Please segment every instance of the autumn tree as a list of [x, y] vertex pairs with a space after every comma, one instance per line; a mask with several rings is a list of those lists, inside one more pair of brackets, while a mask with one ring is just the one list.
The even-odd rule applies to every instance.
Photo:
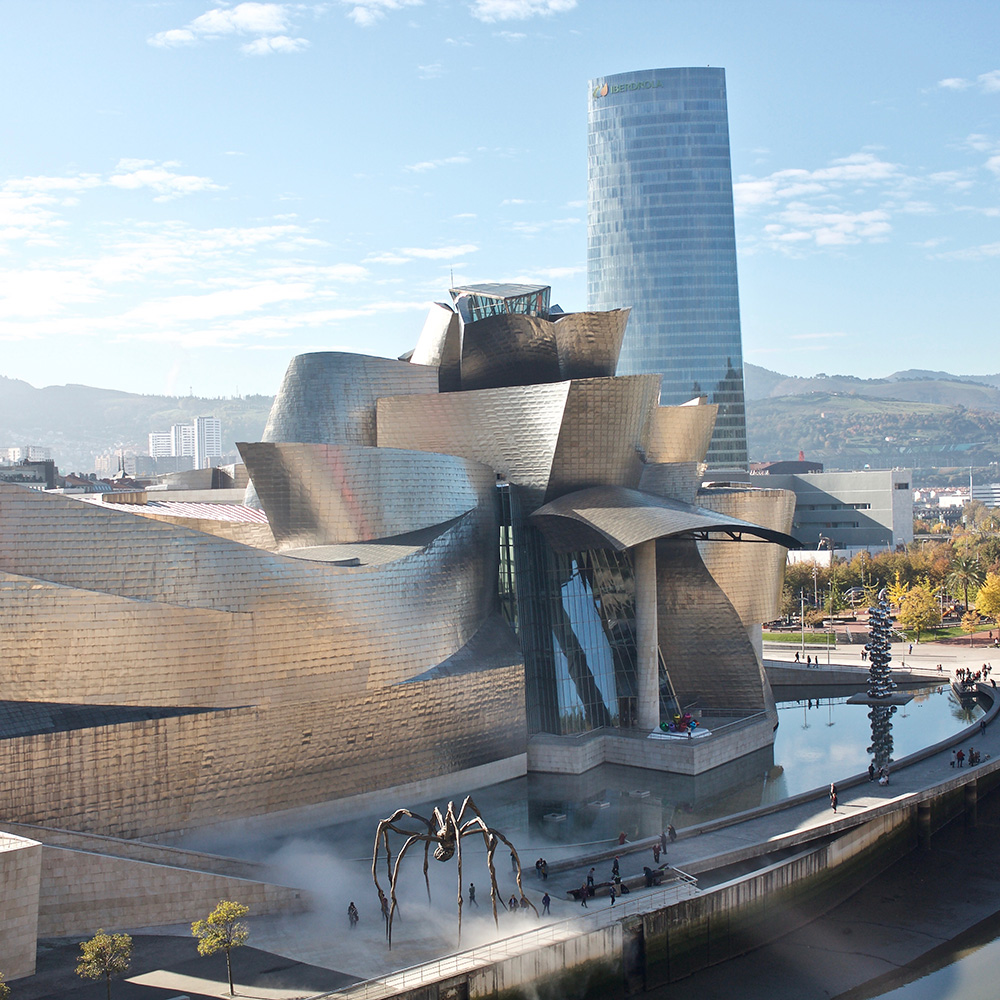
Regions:
[[10, 996], [10, 988], [6, 985], [4, 973], [0, 972], [0, 1000], [7, 1000]]
[[941, 615], [938, 603], [929, 587], [924, 584], [913, 588], [908, 592], [902, 602], [898, 616], [898, 621], [906, 628], [913, 630], [916, 634], [916, 640], [919, 644], [921, 631], [940, 625]]
[[961, 624], [962, 631], [966, 632], [970, 638], [970, 646], [974, 644], [973, 635], [981, 627], [981, 620], [977, 612], [973, 611], [967, 611], [962, 617]]
[[992, 618], [1000, 625], [1000, 574], [989, 572], [979, 590], [976, 601], [976, 610], [982, 614]]
[[200, 955], [209, 956], [225, 950], [230, 995], [234, 994], [233, 979], [231, 965], [231, 949], [244, 945], [249, 938], [249, 927], [241, 921], [249, 912], [249, 907], [239, 902], [221, 900], [206, 919], [192, 922], [192, 935], [198, 939], [197, 951]]
[[120, 976], [128, 970], [131, 961], [132, 939], [129, 935], [124, 933], [110, 935], [99, 929], [93, 938], [80, 943], [81, 954], [76, 970], [77, 975], [83, 978], [98, 980], [103, 977], [106, 982], [108, 1000], [111, 996], [110, 983], [112, 978]]
[[895, 576], [895, 582], [887, 588], [887, 596], [890, 604], [897, 607], [901, 607], [909, 590], [908, 586], [901, 581], [901, 572], [897, 568]]

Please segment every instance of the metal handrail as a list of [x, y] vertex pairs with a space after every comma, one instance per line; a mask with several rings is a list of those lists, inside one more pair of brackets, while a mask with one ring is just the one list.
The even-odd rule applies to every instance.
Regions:
[[643, 894], [636, 899], [584, 913], [484, 945], [329, 992], [314, 995], [309, 999], [338, 998], [342, 1000], [382, 1000], [404, 990], [450, 978], [491, 964], [505, 958], [523, 954], [536, 948], [611, 925], [633, 915], [658, 909], [670, 903], [689, 897], [698, 891], [696, 877], [672, 867], [670, 884]]

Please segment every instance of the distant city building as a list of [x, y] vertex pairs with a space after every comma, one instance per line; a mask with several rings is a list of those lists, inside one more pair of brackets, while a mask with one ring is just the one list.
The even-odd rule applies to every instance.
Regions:
[[660, 403], [675, 406], [703, 394], [720, 408], [707, 460], [710, 467], [746, 468], [747, 454], [743, 372], [725, 73], [720, 67], [639, 70], [590, 80], [588, 147], [588, 309], [599, 311], [631, 306], [632, 311], [618, 367], [618, 374], [661, 373]]
[[33, 462], [43, 462], [52, 458], [51, 449], [36, 445], [24, 445], [5, 449], [5, 460], [10, 463]]
[[794, 491], [796, 500], [792, 531], [805, 548], [824, 548], [858, 550], [894, 549], [913, 541], [913, 508], [912, 469], [895, 469], [793, 474], [769, 474], [765, 480], [754, 475], [743, 478], [731, 470], [723, 473], [729, 481], [759, 484], [764, 480], [770, 488]]
[[823, 472], [824, 467], [822, 463], [801, 460], [778, 461], [759, 463], [750, 463], [749, 470], [752, 475], [798, 474]]
[[1000, 483], [984, 484], [976, 484], [974, 483], [972, 487], [972, 499], [980, 502], [991, 508], [1000, 506]]
[[195, 457], [195, 428], [193, 424], [174, 424], [171, 429], [171, 448], [170, 455], [178, 457], [186, 456]]
[[213, 459], [220, 459], [222, 455], [221, 438], [221, 421], [211, 416], [200, 416], [195, 419], [194, 428], [195, 447], [194, 452], [194, 467], [199, 469], [210, 467]]
[[25, 460], [0, 466], [0, 482], [14, 483], [38, 489], [53, 489], [56, 484], [56, 475], [55, 462], [49, 459], [35, 461]]
[[173, 435], [169, 432], [150, 432], [148, 436], [148, 453], [150, 457], [154, 459], [173, 456], [173, 451], [172, 447], [173, 441]]

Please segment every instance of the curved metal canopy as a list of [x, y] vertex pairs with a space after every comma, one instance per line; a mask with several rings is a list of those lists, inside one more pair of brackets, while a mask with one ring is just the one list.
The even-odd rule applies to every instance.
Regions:
[[614, 486], [598, 486], [566, 494], [536, 510], [528, 519], [544, 533], [551, 546], [560, 551], [610, 547], [621, 551], [657, 538], [678, 537], [705, 539], [720, 535], [735, 541], [753, 540], [773, 543], [789, 548], [798, 548], [802, 545], [792, 535], [679, 501], [656, 496], [636, 490]]

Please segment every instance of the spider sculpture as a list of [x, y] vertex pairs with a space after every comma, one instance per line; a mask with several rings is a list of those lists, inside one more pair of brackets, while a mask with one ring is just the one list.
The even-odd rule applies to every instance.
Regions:
[[[525, 900], [521, 879], [521, 865], [515, 848], [503, 834], [487, 825], [471, 796], [466, 797], [457, 813], [450, 801], [444, 814], [436, 806], [430, 819], [405, 809], [399, 809], [378, 824], [374, 847], [372, 873], [386, 922], [387, 941], [391, 950], [392, 923], [397, 907], [396, 887], [403, 857], [412, 844], [424, 842], [423, 872], [429, 901], [428, 859], [431, 846], [435, 860], [447, 863], [454, 855], [457, 859], [458, 895], [458, 940], [460, 945], [463, 899], [462, 891], [463, 883], [461, 839], [470, 835], [481, 835], [487, 850], [487, 861], [491, 882], [491, 898], [494, 921], [498, 924], [497, 905], [498, 887], [494, 862], [495, 853], [500, 841], [509, 847], [514, 864], [518, 899]], [[379, 860], [383, 847], [385, 852], [386, 868], [391, 903], [387, 903], [378, 875]], [[398, 852], [393, 865], [389, 838], [390, 831], [406, 838]], [[528, 900], [528, 905], [537, 914], [537, 909]]]

